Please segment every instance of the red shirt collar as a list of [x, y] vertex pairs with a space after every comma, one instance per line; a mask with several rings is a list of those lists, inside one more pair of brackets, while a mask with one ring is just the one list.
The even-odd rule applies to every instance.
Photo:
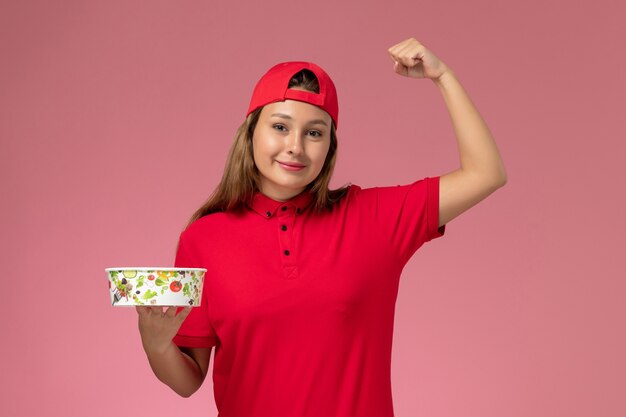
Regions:
[[[287, 201], [279, 201], [272, 199], [258, 191], [254, 195], [252, 201], [248, 206], [264, 218], [270, 218], [274, 216], [278, 210], [286, 210], [291, 209], [297, 214], [301, 214], [310, 204], [312, 200], [312, 195], [310, 191], [306, 190]], [[286, 209], [282, 209], [283, 206], [287, 207]]]

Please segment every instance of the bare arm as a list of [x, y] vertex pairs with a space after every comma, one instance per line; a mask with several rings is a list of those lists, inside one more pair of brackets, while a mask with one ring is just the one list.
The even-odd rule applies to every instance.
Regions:
[[394, 72], [410, 78], [429, 78], [438, 86], [442, 94], [452, 121], [458, 144], [460, 159], [460, 168], [440, 177], [439, 204], [439, 226], [444, 225], [482, 200], [506, 183], [507, 175], [494, 139], [489, 129], [452, 70], [423, 45], [413, 37], [391, 47], [388, 51], [394, 63]]
[[183, 309], [180, 313], [176, 315], [176, 307], [169, 307], [164, 313], [160, 307], [137, 306], [137, 310], [139, 317], [139, 326], [143, 347], [151, 367], [157, 378], [182, 397], [189, 397], [200, 388], [207, 374], [211, 351], [211, 348], [179, 348], [172, 341], [180, 326], [191, 310], [191, 307]]
[[491, 132], [454, 73], [449, 68], [444, 73], [434, 81], [439, 88], [442, 94], [452, 121], [457, 140], [460, 158], [460, 168], [440, 177], [439, 216], [440, 227], [478, 203], [499, 188], [506, 184], [507, 175], [496, 144]]

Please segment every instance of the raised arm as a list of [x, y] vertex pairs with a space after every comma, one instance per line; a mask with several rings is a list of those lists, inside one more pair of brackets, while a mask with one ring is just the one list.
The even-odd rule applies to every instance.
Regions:
[[506, 184], [507, 175], [495, 141], [488, 127], [452, 70], [415, 39], [411, 38], [391, 47], [388, 51], [394, 63], [395, 73], [413, 78], [429, 78], [437, 85], [442, 94], [452, 121], [457, 140], [460, 158], [460, 167], [455, 170], [440, 177], [439, 204], [439, 227], [447, 223], [484, 199], [496, 190]]

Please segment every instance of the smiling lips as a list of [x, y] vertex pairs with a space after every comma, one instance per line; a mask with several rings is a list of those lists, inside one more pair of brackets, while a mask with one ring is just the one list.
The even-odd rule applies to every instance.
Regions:
[[305, 165], [294, 163], [285, 163], [278, 161], [277, 161], [282, 167], [288, 170], [297, 171], [302, 169], [306, 166]]

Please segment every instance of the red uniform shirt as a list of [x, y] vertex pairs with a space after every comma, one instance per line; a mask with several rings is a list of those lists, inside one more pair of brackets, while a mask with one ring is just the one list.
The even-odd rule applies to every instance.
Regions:
[[422, 244], [445, 233], [445, 226], [438, 228], [439, 176], [400, 186], [367, 188], [351, 185], [347, 194], [329, 213], [317, 214], [310, 207], [311, 195], [305, 192], [286, 202], [275, 201], [258, 192], [251, 206], [242, 214], [220, 212], [199, 218], [181, 234], [175, 266], [207, 268], [201, 306], [193, 309], [174, 338], [175, 345], [191, 347], [216, 347], [213, 367], [214, 396], [220, 417], [392, 417], [393, 413], [390, 371], [395, 304], [400, 275], [405, 264]]

